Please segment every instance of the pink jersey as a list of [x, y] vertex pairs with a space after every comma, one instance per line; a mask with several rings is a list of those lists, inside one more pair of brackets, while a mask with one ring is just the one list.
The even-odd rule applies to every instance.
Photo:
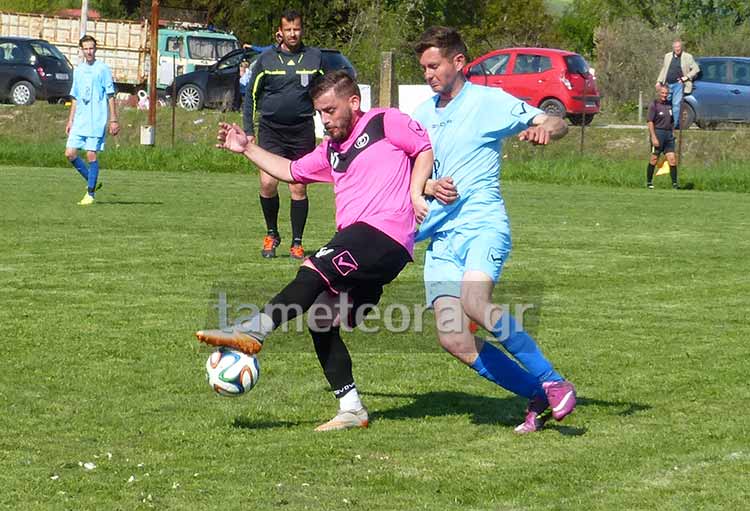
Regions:
[[337, 230], [341, 230], [356, 222], [363, 222], [381, 231], [402, 245], [412, 256], [416, 223], [410, 196], [410, 182], [413, 159], [420, 153], [431, 148], [428, 135], [419, 123], [396, 109], [372, 109], [362, 116], [347, 139], [339, 144], [328, 139], [323, 141], [315, 150], [291, 164], [291, 174], [295, 181], [302, 183], [323, 182], [334, 182]]

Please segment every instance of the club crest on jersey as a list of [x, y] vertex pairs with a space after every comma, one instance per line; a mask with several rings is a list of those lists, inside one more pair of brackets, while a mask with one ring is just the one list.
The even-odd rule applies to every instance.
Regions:
[[370, 139], [369, 135], [366, 133], [364, 133], [358, 137], [354, 145], [355, 149], [361, 149], [365, 147], [369, 143]]
[[340, 161], [339, 154], [338, 152], [332, 151], [330, 155], [330, 164], [333, 169], [336, 169], [338, 166]]

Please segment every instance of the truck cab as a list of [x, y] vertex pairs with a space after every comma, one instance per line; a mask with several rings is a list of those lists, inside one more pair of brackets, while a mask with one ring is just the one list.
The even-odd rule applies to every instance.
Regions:
[[174, 78], [183, 74], [202, 69], [207, 69], [228, 53], [240, 47], [240, 43], [234, 35], [219, 31], [207, 29], [200, 29], [188, 30], [180, 28], [163, 28], [158, 31], [158, 58], [157, 87], [163, 89], [173, 82]]

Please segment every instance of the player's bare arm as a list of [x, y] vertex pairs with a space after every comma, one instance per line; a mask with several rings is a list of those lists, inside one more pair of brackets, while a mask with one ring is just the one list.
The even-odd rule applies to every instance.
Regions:
[[69, 135], [72, 128], [73, 122], [74, 116], [75, 118], [76, 104], [76, 100], [72, 98], [71, 102], [71, 106], [68, 120], [65, 129], [66, 135]]
[[410, 191], [412, 203], [417, 221], [421, 223], [427, 215], [429, 211], [429, 207], [424, 197], [425, 186], [432, 172], [434, 161], [433, 150], [427, 150], [419, 154], [415, 159], [412, 171], [410, 185]]
[[109, 95], [108, 99], [109, 117], [109, 133], [114, 136], [118, 134], [120, 130], [120, 126], [117, 113], [115, 97], [114, 95]]
[[659, 147], [659, 140], [657, 136], [656, 136], [654, 124], [652, 121], [650, 121], [647, 123], [653, 147]]
[[518, 138], [521, 141], [527, 141], [536, 145], [546, 145], [552, 140], [556, 140], [561, 138], [566, 135], [568, 130], [566, 122], [562, 118], [543, 114], [539, 114], [533, 118], [531, 127], [521, 132]]
[[266, 173], [281, 181], [290, 182], [294, 182], [290, 169], [291, 160], [275, 155], [263, 149], [251, 142], [249, 138], [237, 124], [220, 123], [217, 138], [218, 142], [216, 145], [217, 148], [228, 150], [235, 153], [243, 155]]

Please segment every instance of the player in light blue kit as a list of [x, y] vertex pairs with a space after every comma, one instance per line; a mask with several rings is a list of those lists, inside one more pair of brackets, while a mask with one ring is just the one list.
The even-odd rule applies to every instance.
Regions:
[[[116, 135], [119, 131], [119, 127], [114, 96], [115, 92], [111, 71], [107, 65], [95, 59], [96, 41], [92, 36], [85, 35], [78, 41], [85, 60], [75, 68], [71, 93], [73, 99], [66, 130], [67, 138], [65, 156], [87, 182], [87, 192], [78, 205], [92, 205], [95, 201], [95, 191], [102, 186], [97, 183], [100, 168], [96, 154], [104, 149], [104, 137], [109, 124], [109, 134]], [[86, 149], [88, 165], [76, 154], [78, 149]]]
[[[510, 227], [499, 185], [501, 140], [512, 135], [534, 144], [545, 144], [566, 134], [567, 126], [562, 119], [550, 116], [499, 89], [478, 86], [467, 82], [462, 71], [466, 61], [466, 47], [457, 31], [446, 27], [432, 27], [424, 33], [415, 48], [427, 82], [437, 95], [420, 105], [413, 115], [428, 131], [433, 146], [435, 161], [433, 177], [425, 187], [426, 195], [434, 197], [421, 224], [417, 239], [432, 239], [427, 251], [424, 270], [427, 303], [435, 308], [439, 340], [444, 349], [485, 378], [529, 400], [525, 421], [515, 429], [519, 434], [540, 430], [550, 415], [559, 421], [574, 410], [576, 401], [575, 387], [558, 374], [542, 354], [534, 341], [508, 312], [491, 302], [492, 292], [511, 249]], [[473, 335], [469, 327], [470, 319], [487, 329], [518, 361], [520, 365], [495, 346]]]

